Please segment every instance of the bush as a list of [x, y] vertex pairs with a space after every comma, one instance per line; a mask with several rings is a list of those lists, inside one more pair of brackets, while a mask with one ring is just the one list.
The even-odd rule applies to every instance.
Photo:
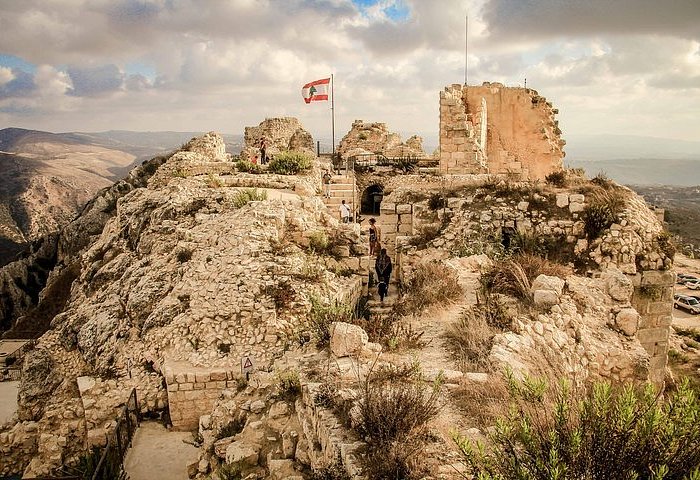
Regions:
[[247, 188], [238, 191], [233, 199], [233, 204], [234, 208], [241, 208], [247, 204], [252, 201], [263, 201], [267, 199], [267, 192], [263, 190], [259, 190], [256, 188]]
[[293, 400], [301, 394], [301, 384], [299, 374], [296, 370], [285, 370], [277, 373], [277, 380], [276, 384], [277, 388], [277, 394], [278, 398], [283, 398], [289, 400]]
[[185, 263], [189, 261], [192, 257], [193, 253], [191, 249], [185, 248], [184, 248], [177, 250], [176, 257], [179, 263]]
[[330, 327], [333, 322], [340, 322], [353, 323], [354, 317], [353, 309], [349, 305], [326, 304], [316, 297], [311, 297], [311, 310], [309, 316], [309, 325], [313, 336], [316, 340], [316, 344], [320, 348], [327, 346], [330, 341]]
[[489, 325], [485, 317], [478, 308], [464, 310], [457, 321], [451, 324], [444, 333], [445, 346], [456, 359], [461, 369], [471, 372], [483, 372], [488, 370], [488, 356], [493, 345], [493, 339], [497, 330]]
[[310, 480], [350, 480], [350, 477], [345, 469], [339, 456], [337, 457], [334, 462], [321, 468], [314, 470], [310, 476]]
[[566, 187], [568, 183], [567, 180], [567, 174], [565, 170], [559, 170], [551, 173], [545, 177], [546, 183], [560, 188]]
[[288, 307], [295, 298], [295, 293], [291, 283], [289, 280], [280, 280], [277, 284], [264, 286], [261, 290], [261, 293], [272, 298], [274, 302], [276, 311], [279, 311]]
[[435, 211], [447, 207], [447, 200], [439, 193], [432, 193], [428, 201], [428, 206], [430, 210]]
[[209, 188], [219, 188], [223, 186], [224, 185], [219, 176], [211, 173], [209, 173], [207, 177], [206, 183]]
[[668, 258], [672, 260], [674, 259], [677, 249], [675, 244], [670, 233], [664, 230], [656, 236], [656, 243], [660, 251]]
[[237, 170], [241, 172], [249, 173], [258, 174], [262, 172], [262, 168], [259, 164], [255, 164], [248, 160], [239, 160], [235, 165]]
[[424, 225], [418, 234], [413, 236], [409, 240], [409, 244], [417, 247], [420, 249], [427, 247], [428, 243], [437, 238], [440, 234], [442, 230], [442, 227], [437, 225]]
[[243, 477], [241, 473], [240, 468], [237, 464], [222, 464], [216, 471], [216, 477], [220, 480], [241, 480]]
[[294, 175], [311, 168], [312, 162], [312, 158], [307, 154], [299, 152], [289, 151], [278, 153], [268, 165], [268, 170], [274, 173], [286, 175]]
[[609, 178], [605, 172], [601, 171], [592, 179], [591, 178], [591, 183], [600, 187], [606, 189], [610, 188], [614, 186], [614, 182]]
[[357, 432], [369, 443], [370, 451], [365, 463], [365, 472], [369, 478], [397, 478], [406, 479], [423, 477], [416, 474], [415, 454], [421, 450], [427, 423], [437, 416], [441, 408], [439, 400], [441, 389], [441, 380], [436, 381], [431, 388], [427, 388], [420, 378], [404, 379], [397, 381], [375, 381], [371, 373], [365, 380], [358, 405]]
[[615, 390], [607, 383], [595, 384], [589, 392], [576, 392], [564, 382], [556, 389], [549, 389], [544, 382], [526, 381], [522, 383], [510, 382], [512, 405], [508, 415], [496, 422], [495, 430], [489, 435], [489, 448], [461, 437], [455, 438], [470, 473], [480, 480], [512, 479], [516, 480], [545, 479], [619, 479], [664, 480], [700, 479], [700, 429], [697, 422], [700, 417], [700, 402], [685, 380], [676, 391], [661, 400], [651, 385], [641, 392], [630, 386]]
[[403, 297], [397, 309], [400, 314], [416, 314], [435, 304], [446, 304], [458, 298], [464, 293], [457, 280], [456, 271], [440, 262], [433, 261], [418, 266], [408, 281], [405, 289], [407, 294]]

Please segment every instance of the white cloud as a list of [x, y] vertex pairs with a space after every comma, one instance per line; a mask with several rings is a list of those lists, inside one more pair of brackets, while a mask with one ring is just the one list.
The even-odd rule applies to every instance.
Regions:
[[[355, 118], [387, 122], [392, 130], [436, 135], [438, 128], [438, 92], [446, 85], [464, 81], [464, 17], [469, 11], [469, 82], [498, 81], [515, 86], [525, 80], [559, 107], [564, 133], [627, 133], [697, 139], [700, 101], [700, 4], [695, 0], [677, 0], [662, 7], [650, 0], [440, 0], [382, 0], [374, 7], [358, 9], [348, 0], [252, 0], [218, 1], [180, 0], [25, 0], [5, 3], [0, 14], [0, 54], [13, 55], [38, 66], [34, 73], [0, 62], [0, 120], [5, 124], [57, 130], [135, 129], [214, 130], [236, 133], [268, 116], [295, 115], [316, 135], [330, 136], [329, 104], [304, 105], [299, 92], [302, 83], [336, 73], [336, 140], [342, 136]], [[129, 71], [131, 62], [147, 66], [151, 73]], [[408, 15], [395, 17], [386, 12], [406, 6]]]

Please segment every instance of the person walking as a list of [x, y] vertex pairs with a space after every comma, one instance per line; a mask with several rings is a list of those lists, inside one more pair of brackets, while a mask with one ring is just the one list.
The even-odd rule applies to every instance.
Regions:
[[326, 199], [331, 197], [330, 186], [332, 177], [329, 171], [327, 169], [322, 177], [322, 182], [324, 191], [324, 195]]
[[339, 207], [340, 216], [342, 221], [342, 223], [350, 223], [351, 217], [351, 208], [347, 205], [345, 200], [343, 199]]
[[375, 271], [377, 274], [378, 282], [378, 291], [381, 301], [383, 302], [385, 296], [388, 295], [388, 291], [391, 273], [393, 268], [391, 260], [385, 248], [382, 248], [375, 262]]
[[375, 218], [370, 218], [369, 223], [370, 223], [369, 230], [369, 239], [370, 249], [369, 256], [378, 255], [381, 243], [381, 232], [380, 227], [376, 225], [376, 221]]

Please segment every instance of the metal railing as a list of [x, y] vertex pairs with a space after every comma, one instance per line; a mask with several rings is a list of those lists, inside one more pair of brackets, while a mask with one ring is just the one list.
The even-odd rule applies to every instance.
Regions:
[[122, 409], [115, 428], [108, 438], [107, 444], [103, 451], [91, 480], [104, 480], [127, 479], [125, 470], [124, 472], [123, 464], [126, 453], [131, 444], [134, 434], [139, 425], [141, 420], [137, 397], [135, 388], [133, 389], [126, 404]]
[[17, 381], [21, 380], [21, 371], [22, 373], [21, 367], [14, 366], [8, 367], [0, 368], [0, 382], [7, 381]]

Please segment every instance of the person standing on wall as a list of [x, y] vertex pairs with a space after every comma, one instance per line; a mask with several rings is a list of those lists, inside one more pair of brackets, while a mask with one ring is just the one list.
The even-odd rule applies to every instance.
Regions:
[[351, 217], [351, 210], [349, 206], [347, 205], [345, 200], [343, 199], [339, 207], [340, 216], [342, 221], [342, 223], [350, 223]]
[[322, 182], [324, 191], [324, 195], [326, 199], [331, 197], [330, 186], [332, 177], [329, 171], [327, 169], [322, 177]]
[[264, 137], [260, 139], [260, 143], [259, 146], [260, 152], [261, 164], [263, 165], [267, 163], [266, 150], [266, 142]]
[[379, 253], [381, 238], [381, 232], [380, 228], [376, 224], [375, 218], [370, 218], [369, 223], [370, 223], [369, 230], [369, 236], [370, 250], [369, 255], [371, 256], [380, 254]]

